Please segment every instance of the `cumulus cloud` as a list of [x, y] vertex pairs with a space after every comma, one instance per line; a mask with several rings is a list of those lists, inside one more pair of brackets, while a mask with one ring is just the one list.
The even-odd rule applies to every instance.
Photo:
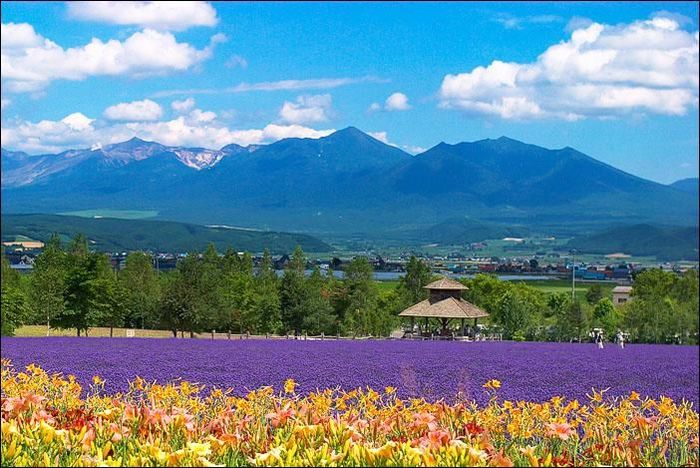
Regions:
[[195, 100], [191, 97], [184, 100], [176, 100], [171, 103], [171, 108], [179, 113], [185, 113], [192, 109], [195, 104]]
[[186, 43], [179, 43], [171, 33], [148, 29], [133, 34], [123, 41], [113, 40], [104, 42], [94, 37], [87, 45], [65, 49], [54, 42], [37, 34], [32, 26], [25, 23], [20, 24], [8, 23], [2, 24], [1, 41], [1, 75], [9, 90], [16, 92], [31, 92], [43, 90], [52, 80], [82, 80], [90, 76], [107, 75], [128, 75], [132, 77], [140, 77], [177, 71], [183, 71], [210, 57], [216, 44], [226, 40], [223, 34], [213, 35], [208, 46], [200, 50]]
[[11, 104], [11, 100], [9, 99], [2, 98], [0, 101], [0, 109], [4, 109]]
[[399, 92], [395, 92], [386, 99], [384, 108], [388, 111], [400, 111], [409, 110], [411, 107], [408, 102], [408, 97], [404, 94]]
[[80, 132], [93, 129], [92, 124], [95, 120], [89, 118], [81, 113], [77, 112], [69, 115], [62, 119], [61, 123], [65, 124], [70, 129], [75, 131]]
[[280, 139], [293, 137], [304, 138], [319, 138], [334, 133], [334, 129], [319, 130], [295, 124], [291, 125], [269, 124], [262, 128], [246, 129], [232, 129], [218, 121], [216, 113], [194, 109], [189, 113], [170, 120], [129, 122], [97, 121], [88, 117], [81, 113], [74, 113], [58, 121], [45, 120], [38, 122], [20, 121], [2, 129], [3, 147], [34, 153], [60, 152], [68, 149], [85, 148], [97, 148], [113, 143], [125, 141], [135, 136], [151, 141], [157, 141], [163, 144], [173, 146], [193, 146], [217, 149], [232, 143], [243, 145], [270, 143]]
[[674, 19], [660, 16], [644, 21], [638, 21], [628, 25], [612, 26], [594, 23], [572, 32], [570, 39], [549, 47], [534, 63], [522, 63], [494, 61], [488, 66], [479, 66], [469, 72], [445, 76], [439, 92], [441, 107], [459, 109], [473, 113], [493, 115], [506, 119], [555, 118], [573, 120], [589, 117], [607, 118], [628, 113], [648, 113], [672, 115], [683, 115], [692, 107], [698, 105], [698, 31], [693, 33], [682, 30]]
[[67, 3], [69, 16], [76, 19], [123, 25], [136, 25], [152, 29], [182, 31], [194, 26], [215, 26], [218, 21], [215, 10], [209, 3], [200, 1], [76, 1]]
[[395, 92], [388, 97], [385, 101], [383, 106], [376, 102], [371, 104], [368, 110], [370, 112], [375, 112], [383, 110], [388, 111], [403, 111], [411, 109], [411, 106], [408, 101], [408, 97], [404, 94], [399, 92]]
[[135, 101], [127, 103], [121, 103], [108, 107], [102, 115], [109, 120], [134, 121], [152, 121], [160, 119], [163, 112], [161, 106], [157, 103], [148, 99], [140, 101]]
[[322, 122], [329, 120], [329, 112], [331, 111], [332, 99], [330, 94], [325, 94], [321, 95], [306, 95], [297, 97], [295, 102], [285, 101], [279, 112], [280, 121], [288, 123], [297, 124], [307, 123]]

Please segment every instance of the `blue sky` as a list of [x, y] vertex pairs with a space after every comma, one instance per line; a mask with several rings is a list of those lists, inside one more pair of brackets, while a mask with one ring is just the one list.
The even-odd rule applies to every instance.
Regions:
[[696, 2], [674, 3], [224, 3], [191, 2], [187, 5], [150, 5], [146, 2], [35, 3], [2, 2], [2, 147], [36, 153], [107, 144], [136, 136], [169, 144], [216, 147], [229, 143], [265, 143], [289, 136], [316, 137], [352, 125], [415, 154], [442, 141], [452, 143], [505, 136], [551, 148], [570, 146], [631, 173], [664, 183], [698, 175], [698, 6]]

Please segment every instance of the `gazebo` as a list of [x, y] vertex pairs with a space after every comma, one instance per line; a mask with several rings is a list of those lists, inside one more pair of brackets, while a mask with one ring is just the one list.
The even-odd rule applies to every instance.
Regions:
[[427, 330], [428, 318], [435, 318], [440, 319], [442, 327], [442, 334], [445, 335], [450, 321], [456, 319], [461, 320], [462, 335], [465, 335], [465, 320], [473, 318], [475, 327], [479, 318], [488, 317], [489, 313], [461, 298], [461, 291], [469, 289], [457, 281], [447, 278], [442, 278], [423, 287], [429, 290], [429, 298], [409, 307], [398, 315], [402, 317], [411, 317], [411, 328], [413, 329], [416, 317], [425, 319], [424, 323]]

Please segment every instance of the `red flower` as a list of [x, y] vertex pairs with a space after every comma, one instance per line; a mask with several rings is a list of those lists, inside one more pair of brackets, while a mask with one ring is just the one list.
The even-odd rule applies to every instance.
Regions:
[[466, 432], [470, 435], [478, 435], [484, 432], [484, 428], [474, 422], [470, 422], [465, 425]]

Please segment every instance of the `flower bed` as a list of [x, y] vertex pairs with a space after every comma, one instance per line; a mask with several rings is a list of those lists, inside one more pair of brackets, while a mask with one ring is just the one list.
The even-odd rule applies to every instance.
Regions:
[[238, 397], [229, 390], [208, 388], [185, 381], [163, 385], [134, 379], [124, 393], [107, 394], [103, 379], [95, 375], [85, 392], [72, 376], [50, 375], [32, 364], [20, 373], [3, 359], [2, 378], [2, 462], [4, 466], [52, 465], [67, 466], [414, 466], [590, 466], [613, 465], [697, 466], [699, 418], [689, 402], [678, 404], [669, 398], [647, 399], [634, 392], [622, 398], [606, 399], [602, 391], [591, 391], [585, 403], [556, 396], [545, 402], [503, 400], [499, 395], [509, 384], [492, 379], [482, 384], [486, 404], [457, 400], [450, 402], [400, 398], [394, 386], [377, 391], [367, 388], [348, 391], [327, 389], [300, 395], [295, 380], [288, 379], [281, 388], [264, 387]]

